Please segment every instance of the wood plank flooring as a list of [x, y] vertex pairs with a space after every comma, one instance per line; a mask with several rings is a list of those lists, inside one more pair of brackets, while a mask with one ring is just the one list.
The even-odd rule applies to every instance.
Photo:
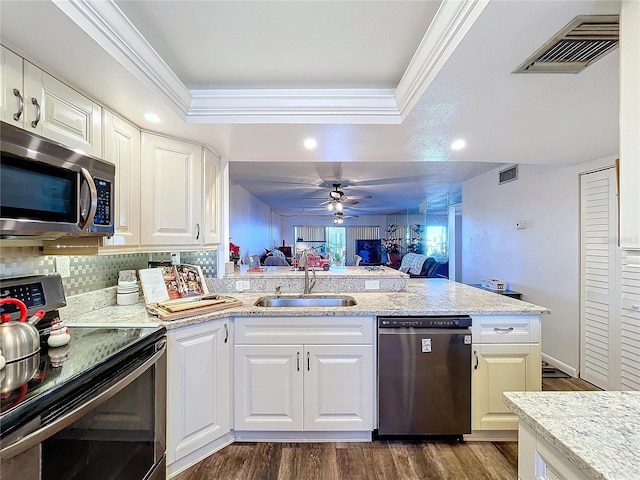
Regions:
[[[474, 442], [456, 443], [425, 441], [378, 441], [363, 443], [237, 443], [224, 448], [177, 476], [172, 480], [417, 480], [517, 480], [517, 442]], [[543, 378], [543, 390], [556, 391], [599, 390], [592, 385], [576, 378]]]

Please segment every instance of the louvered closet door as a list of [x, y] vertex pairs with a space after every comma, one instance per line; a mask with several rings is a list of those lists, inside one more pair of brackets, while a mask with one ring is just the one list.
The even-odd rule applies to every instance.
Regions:
[[617, 227], [615, 169], [609, 169], [582, 175], [581, 180], [581, 320], [580, 377], [589, 382], [603, 389], [613, 389], [619, 382], [619, 343], [620, 321], [617, 312], [619, 308], [619, 290], [616, 284], [618, 264], [616, 241]]
[[626, 252], [622, 269], [622, 312], [621, 379], [621, 390], [640, 390], [640, 252]]

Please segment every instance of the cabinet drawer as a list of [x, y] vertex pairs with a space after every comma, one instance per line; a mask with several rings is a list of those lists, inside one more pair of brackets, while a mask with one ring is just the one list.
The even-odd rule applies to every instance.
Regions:
[[361, 316], [336, 316], [328, 317], [300, 316], [298, 317], [235, 317], [234, 322], [234, 344], [292, 344], [296, 343], [305, 344], [373, 344], [375, 321], [373, 317]]
[[474, 343], [488, 344], [505, 343], [538, 343], [540, 340], [540, 318], [536, 315], [507, 315], [505, 316], [474, 316], [472, 322], [472, 331]]

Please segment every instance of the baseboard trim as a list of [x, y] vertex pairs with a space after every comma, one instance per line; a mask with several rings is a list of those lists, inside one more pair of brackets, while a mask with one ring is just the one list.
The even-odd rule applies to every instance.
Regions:
[[464, 441], [490, 441], [494, 442], [513, 441], [518, 441], [518, 430], [489, 430], [485, 431], [479, 430], [475, 430], [470, 434], [464, 434]]
[[541, 356], [542, 360], [555, 367], [561, 371], [573, 377], [577, 378], [579, 373], [578, 369], [574, 368], [559, 360], [542, 352]]
[[372, 431], [352, 431], [338, 432], [334, 431], [320, 432], [259, 431], [235, 431], [236, 442], [257, 442], [261, 441], [268, 442], [361, 442], [372, 442]]
[[235, 442], [235, 436], [233, 430], [220, 438], [206, 445], [168, 465], [166, 471], [166, 478], [170, 479], [175, 476], [208, 457], [219, 450]]

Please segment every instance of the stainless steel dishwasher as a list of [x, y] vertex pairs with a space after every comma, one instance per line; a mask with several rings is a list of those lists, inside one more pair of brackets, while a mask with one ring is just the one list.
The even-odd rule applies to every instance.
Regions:
[[383, 436], [453, 436], [462, 441], [462, 434], [471, 432], [471, 331], [471, 318], [467, 316], [378, 317], [378, 400], [379, 422], [378, 435]]

